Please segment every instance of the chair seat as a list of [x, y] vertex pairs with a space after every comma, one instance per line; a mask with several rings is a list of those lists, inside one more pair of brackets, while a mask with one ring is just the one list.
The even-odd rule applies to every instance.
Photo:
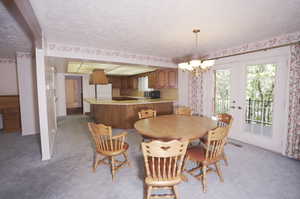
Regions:
[[150, 186], [172, 186], [180, 183], [181, 181], [181, 176], [178, 176], [178, 177], [167, 179], [161, 180], [157, 178], [147, 177], [145, 179], [145, 183]]
[[220, 156], [215, 157], [215, 158], [210, 160], [206, 162], [205, 154], [205, 150], [204, 148], [199, 146], [194, 146], [196, 147], [192, 147], [188, 149], [187, 148], [186, 156], [188, 156], [189, 160], [200, 162], [203, 162], [208, 164], [212, 164], [220, 160], [221, 159]]
[[[129, 146], [126, 142], [124, 142], [123, 149], [119, 150], [110, 151], [112, 150], [103, 151], [97, 150], [98, 153], [108, 156], [113, 156], [118, 155], [128, 150]], [[112, 145], [115, 146], [117, 145], [116, 140], [112, 140]], [[108, 148], [110, 149], [112, 148], [110, 143], [108, 143]]]

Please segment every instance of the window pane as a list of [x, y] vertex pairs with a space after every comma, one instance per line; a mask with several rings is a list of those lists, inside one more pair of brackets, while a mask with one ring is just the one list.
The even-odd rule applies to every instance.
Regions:
[[230, 90], [230, 70], [216, 70], [215, 73], [215, 87], [216, 85], [215, 92], [215, 113], [228, 113], [229, 111]]

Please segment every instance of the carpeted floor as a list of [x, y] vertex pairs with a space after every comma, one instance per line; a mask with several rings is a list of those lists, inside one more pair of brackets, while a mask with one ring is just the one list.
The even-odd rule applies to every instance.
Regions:
[[[19, 198], [24, 199], [63, 199], [139, 199], [143, 198], [143, 160], [139, 148], [140, 136], [133, 130], [129, 130], [128, 141], [130, 145], [129, 155], [133, 168], [123, 168], [117, 173], [116, 180], [112, 182], [109, 168], [101, 165], [94, 174], [91, 170], [93, 152], [91, 140], [87, 127], [87, 118], [80, 116], [70, 116], [65, 120], [59, 122], [59, 128], [55, 145], [53, 158], [49, 161], [41, 161], [39, 142], [39, 136], [29, 136], [23, 137], [18, 134], [0, 134], [0, 199], [7, 199]], [[181, 198], [188, 199], [200, 198], [207, 199], [283, 199], [300, 199], [300, 161], [293, 160], [282, 156], [250, 145], [243, 144], [242, 149], [231, 145], [226, 145], [226, 151], [229, 157], [229, 167], [222, 165], [222, 169], [225, 182], [221, 183], [215, 173], [210, 173], [208, 177], [208, 192], [203, 194], [200, 182], [189, 176], [189, 182], [179, 184], [179, 191]], [[122, 131], [115, 128], [114, 133]]]

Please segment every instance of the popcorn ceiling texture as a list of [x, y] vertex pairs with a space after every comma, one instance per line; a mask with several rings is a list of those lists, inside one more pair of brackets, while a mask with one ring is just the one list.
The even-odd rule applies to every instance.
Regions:
[[5, 6], [1, 0], [0, 2], [0, 57], [5, 58], [14, 58], [17, 51], [31, 52], [32, 44], [31, 40], [30, 39], [20, 25], [16, 22], [15, 18], [11, 15], [9, 11]]
[[194, 36], [192, 32], [192, 28], [200, 28], [199, 53], [204, 55], [221, 49], [225, 49], [253, 42], [260, 41], [281, 35], [300, 31], [300, 2], [295, 0], [287, 1], [278, 0], [250, 1], [233, 0], [223, 1], [193, 0], [179, 1], [167, 0], [161, 1], [157, 0], [147, 1], [134, 0], [108, 1], [74, 0], [65, 1], [57, 0], [30, 0], [47, 38], [47, 42], [89, 47], [153, 56], [172, 58], [189, 54], [194, 52]]

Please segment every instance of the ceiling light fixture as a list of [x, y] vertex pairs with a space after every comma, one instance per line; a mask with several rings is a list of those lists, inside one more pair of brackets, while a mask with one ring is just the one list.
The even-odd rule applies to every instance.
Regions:
[[[215, 61], [213, 60], [208, 60], [202, 61], [196, 57], [196, 59], [193, 59], [187, 62], [183, 62], [178, 64], [178, 67], [184, 71], [188, 71], [192, 73], [193, 75], [198, 76], [203, 72], [204, 72], [208, 71], [210, 67], [214, 65]], [[198, 35], [200, 31], [200, 29], [195, 29], [192, 31], [195, 35], [195, 44], [196, 56], [199, 56], [198, 51]]]

